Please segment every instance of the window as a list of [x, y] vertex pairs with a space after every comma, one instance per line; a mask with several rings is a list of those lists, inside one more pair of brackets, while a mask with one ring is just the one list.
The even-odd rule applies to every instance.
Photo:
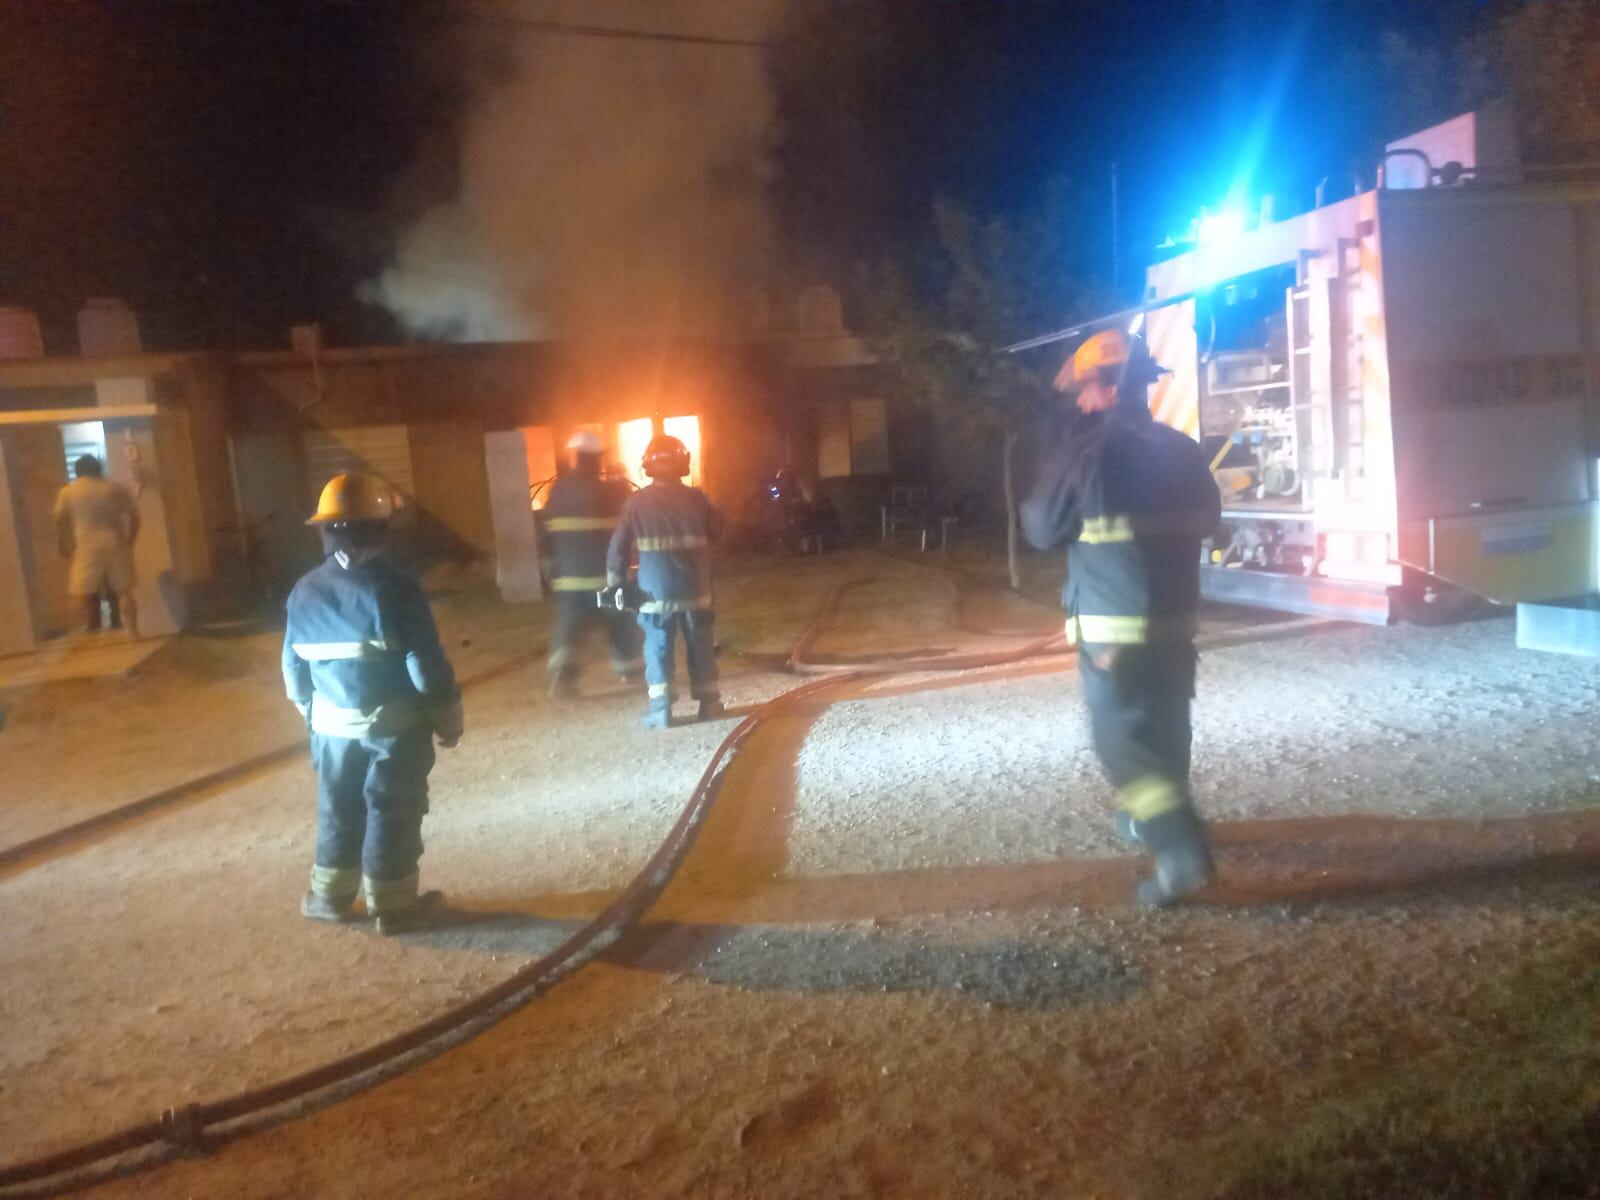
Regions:
[[98, 421], [66, 422], [60, 425], [67, 479], [74, 479], [76, 459], [86, 454], [95, 456], [108, 471], [107, 448], [103, 423]]
[[860, 398], [849, 401], [852, 475], [886, 475], [890, 471], [886, 403], [880, 398]]
[[690, 453], [691, 467], [688, 483], [692, 486], [701, 486], [703, 475], [700, 423], [698, 416], [666, 417], [663, 422], [663, 433], [681, 440]]
[[629, 480], [641, 487], [651, 482], [643, 473], [641, 464], [646, 450], [655, 430], [651, 418], [640, 418], [620, 423], [617, 427], [616, 449], [623, 468]]
[[549, 426], [521, 428], [533, 506], [535, 510], [545, 507], [549, 497], [549, 483], [557, 475], [557, 463], [553, 431]]
[[886, 475], [890, 471], [886, 403], [880, 398], [857, 398], [847, 401], [822, 404], [817, 411], [818, 473], [823, 479], [854, 475]]

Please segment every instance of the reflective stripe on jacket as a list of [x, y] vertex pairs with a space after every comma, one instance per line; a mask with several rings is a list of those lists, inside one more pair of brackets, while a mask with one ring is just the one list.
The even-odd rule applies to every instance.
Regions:
[[1071, 630], [1086, 644], [1141, 644], [1153, 641], [1193, 639], [1199, 599], [1200, 541], [1214, 530], [1220, 518], [1220, 497], [1202, 448], [1186, 435], [1154, 421], [1142, 405], [1126, 405], [1082, 419], [1064, 444], [1042, 464], [1038, 481], [1019, 512], [1025, 537], [1038, 549], [1067, 548], [1068, 572], [1062, 595]]
[[351, 737], [391, 735], [428, 720], [429, 709], [454, 703], [460, 696], [452, 669], [444, 653], [426, 597], [417, 581], [382, 556], [344, 566], [334, 555], [301, 578], [289, 596], [282, 666], [287, 694], [294, 703], [311, 706], [312, 729], [330, 736]]
[[552, 486], [543, 515], [548, 554], [553, 563], [551, 585], [554, 591], [596, 592], [606, 586], [606, 556], [609, 543], [628, 495], [626, 485], [585, 472], [576, 472], [559, 477]]
[[642, 594], [641, 613], [667, 613], [712, 608], [710, 549], [722, 531], [722, 517], [702, 491], [673, 480], [658, 480], [629, 497], [609, 546], [605, 570], [611, 585], [623, 582], [629, 562], [636, 551], [639, 565], [637, 583]]

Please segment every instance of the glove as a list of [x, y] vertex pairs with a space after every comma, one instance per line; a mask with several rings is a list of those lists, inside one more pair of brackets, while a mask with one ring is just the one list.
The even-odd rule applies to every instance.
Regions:
[[457, 746], [464, 732], [464, 712], [462, 702], [459, 696], [453, 701], [433, 706], [429, 711], [430, 723], [441, 747], [451, 750]]

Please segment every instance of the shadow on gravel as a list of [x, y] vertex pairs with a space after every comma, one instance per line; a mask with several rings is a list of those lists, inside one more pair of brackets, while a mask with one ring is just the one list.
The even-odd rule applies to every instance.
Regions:
[[[750, 991], [840, 992], [942, 992], [1017, 1010], [1046, 1010], [1086, 1003], [1115, 1002], [1127, 998], [1141, 987], [1137, 972], [1120, 956], [1104, 947], [1003, 940], [977, 945], [956, 945], [838, 929], [727, 925], [658, 920], [631, 927], [601, 953], [600, 960], [617, 967], [661, 974], [684, 974], [716, 985]], [[552, 951], [583, 922], [512, 912], [475, 912], [447, 909], [428, 927], [399, 936], [405, 944], [453, 951], [537, 958]]]
[[[599, 955], [600, 961], [626, 969], [691, 976], [715, 985], [749, 991], [896, 993], [948, 993], [1006, 1008], [1043, 1011], [1080, 1004], [1123, 1001], [1142, 986], [1138, 975], [1125, 959], [1104, 947], [1003, 940], [976, 945], [955, 945], [840, 929], [702, 924], [667, 920], [631, 926]], [[446, 908], [426, 927], [397, 936], [404, 944], [450, 951], [538, 958], [554, 950], [584, 921], [505, 911], [479, 912]]]
[[445, 950], [525, 956], [532, 958], [542, 957], [554, 950], [585, 922], [581, 919], [553, 919], [528, 913], [508, 911], [473, 911], [447, 907], [436, 913], [427, 926], [397, 935], [395, 939], [405, 944]]
[[605, 952], [606, 962], [637, 969], [688, 974], [716, 985], [752, 991], [844, 992], [945, 992], [1012, 1009], [1047, 1010], [1079, 1004], [1122, 1001], [1141, 987], [1138, 975], [1123, 958], [1102, 947], [1003, 940], [977, 945], [955, 945], [839, 930], [703, 925], [661, 922], [636, 927]]
[[1584, 811], [1487, 820], [1425, 819], [1349, 815], [1332, 817], [1214, 823], [1211, 829], [1223, 863], [1217, 884], [1205, 898], [1233, 905], [1361, 900], [1410, 893], [1429, 893], [1451, 888], [1522, 884], [1592, 876], [1600, 865], [1600, 812]]

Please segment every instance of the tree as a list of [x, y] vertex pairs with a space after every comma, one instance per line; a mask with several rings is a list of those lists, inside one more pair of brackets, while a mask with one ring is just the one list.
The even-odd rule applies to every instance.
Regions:
[[946, 454], [989, 465], [998, 442], [1000, 457], [999, 483], [1006, 523], [1008, 571], [1012, 587], [1020, 586], [1016, 536], [1019, 441], [1055, 404], [1050, 382], [1054, 360], [1005, 353], [1005, 346], [1067, 323], [1111, 302], [1104, 288], [1084, 282], [1074, 268], [1079, 249], [1067, 185], [1058, 182], [1048, 191], [1053, 201], [1019, 222], [979, 217], [953, 202], [939, 201], [933, 211], [934, 245], [920, 279], [903, 264], [886, 269], [874, 294], [869, 324], [893, 392], [931, 413]]
[[1465, 96], [1476, 103], [1498, 95], [1510, 100], [1517, 124], [1524, 157], [1530, 162], [1554, 164], [1592, 163], [1600, 158], [1600, 7], [1591, 0], [1529, 0], [1510, 9], [1488, 29], [1465, 40], [1456, 53]]
[[1362, 164], [1374, 163], [1388, 142], [1454, 116], [1499, 101], [1509, 101], [1524, 161], [1532, 165], [1590, 163], [1600, 159], [1600, 6], [1592, 0], [1523, 0], [1471, 13], [1467, 26], [1432, 30], [1387, 28], [1340, 52], [1319, 76], [1314, 89], [1325, 107], [1339, 106], [1345, 153]]

